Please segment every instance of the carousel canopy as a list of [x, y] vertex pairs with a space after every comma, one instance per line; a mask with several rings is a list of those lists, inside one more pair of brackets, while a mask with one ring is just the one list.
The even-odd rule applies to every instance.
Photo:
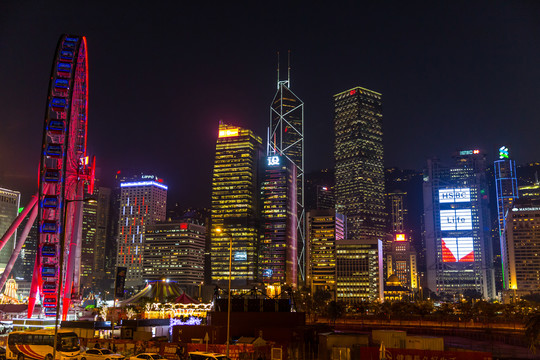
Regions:
[[177, 283], [173, 281], [159, 280], [154, 281], [149, 281], [144, 289], [132, 297], [126, 300], [119, 302], [119, 305], [122, 306], [139, 303], [149, 298], [152, 302], [159, 303], [174, 302], [173, 298], [176, 299], [181, 297], [184, 293], [183, 291]]
[[174, 300], [174, 303], [187, 304], [199, 304], [199, 302], [188, 295], [184, 293]]

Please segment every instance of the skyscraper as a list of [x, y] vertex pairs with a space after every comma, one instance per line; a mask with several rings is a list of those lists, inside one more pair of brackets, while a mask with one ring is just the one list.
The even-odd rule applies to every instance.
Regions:
[[[0, 236], [5, 234], [5, 233], [11, 225], [14, 219], [17, 217], [20, 204], [20, 192], [2, 188], [0, 188]], [[6, 242], [0, 252], [0, 273], [4, 271], [15, 247], [16, 232]]]
[[424, 178], [424, 210], [427, 280], [429, 289], [438, 293], [459, 294], [466, 290], [476, 290], [486, 299], [494, 298], [495, 294], [494, 274], [493, 270], [488, 186], [486, 172], [486, 156], [479, 150], [463, 150], [453, 156], [454, 163], [451, 167], [445, 166], [435, 159], [428, 160], [428, 168]]
[[145, 235], [146, 227], [165, 220], [166, 212], [167, 187], [163, 182], [163, 180], [153, 175], [141, 175], [133, 177], [120, 179], [120, 204], [118, 248], [116, 265], [120, 267], [127, 267], [125, 287], [135, 287], [143, 285], [143, 252], [145, 244]]
[[348, 239], [354, 240], [383, 239], [385, 235], [386, 219], [385, 206], [382, 125], [382, 105], [381, 94], [361, 87], [354, 88], [334, 95], [334, 104], [335, 110], [334, 121], [335, 143], [334, 153], [335, 163], [335, 186], [336, 212], [344, 214], [347, 218]]
[[83, 204], [83, 219], [82, 240], [80, 282], [83, 289], [83, 296], [89, 291], [102, 290], [102, 281], [105, 276], [106, 256], [105, 249], [109, 224], [111, 195], [111, 189], [104, 187], [95, 187], [93, 195], [86, 195], [91, 196], [97, 200]]
[[212, 282], [225, 284], [229, 277], [229, 245], [232, 241], [232, 281], [235, 286], [247, 285], [257, 280], [259, 223], [258, 218], [259, 211], [258, 202], [258, 172], [259, 164], [262, 154], [262, 139], [250, 130], [225, 124], [220, 122], [217, 142], [212, 184], [211, 241], [211, 260]]
[[296, 167], [295, 171], [297, 180], [296, 192], [298, 218], [297, 225], [297, 252], [298, 274], [302, 282], [305, 278], [305, 209], [304, 184], [304, 103], [290, 88], [291, 84], [290, 77], [290, 51], [289, 56], [288, 76], [287, 80], [280, 80], [279, 67], [279, 60], [278, 58], [277, 80], [277, 91], [270, 107], [270, 123], [267, 144], [267, 156], [276, 155], [284, 156]]
[[148, 226], [146, 232], [146, 241], [144, 251], [143, 261], [144, 271], [143, 276], [144, 280], [160, 280], [164, 278], [176, 281], [180, 285], [190, 290], [192, 295], [195, 289], [202, 284], [204, 275], [204, 253], [206, 229], [204, 226], [181, 221], [175, 221], [173, 222], [166, 222]]
[[307, 269], [307, 284], [313, 293], [319, 290], [325, 290], [330, 291], [334, 298], [336, 293], [336, 241], [340, 241], [344, 239], [345, 229], [345, 220], [343, 215], [335, 213], [334, 209], [325, 209], [323, 210], [312, 210], [308, 212], [307, 253], [306, 259]]
[[336, 268], [337, 300], [349, 303], [355, 303], [363, 301], [368, 301], [383, 300], [383, 253], [381, 240], [342, 240], [336, 242]]
[[540, 198], [528, 198], [526, 199], [517, 199], [514, 203], [506, 218], [506, 232], [508, 264], [507, 282], [510, 295], [518, 293], [522, 295], [529, 293], [540, 293], [540, 256], [537, 255], [540, 253]]
[[405, 233], [397, 233], [390, 247], [390, 251], [386, 254], [387, 276], [395, 275], [399, 279], [400, 284], [411, 290], [418, 288], [417, 253]]
[[288, 285], [296, 290], [298, 281], [297, 270], [297, 217], [296, 166], [284, 156], [273, 155], [267, 157], [264, 165], [263, 177], [261, 187], [261, 216], [262, 228], [259, 263], [260, 277], [264, 283], [272, 285]]
[[503, 289], [509, 290], [509, 269], [508, 246], [505, 232], [506, 226], [506, 217], [512, 208], [514, 202], [518, 197], [518, 187], [515, 162], [509, 158], [508, 148], [503, 146], [499, 150], [499, 160], [494, 161], [494, 171], [498, 218], [501, 257]]

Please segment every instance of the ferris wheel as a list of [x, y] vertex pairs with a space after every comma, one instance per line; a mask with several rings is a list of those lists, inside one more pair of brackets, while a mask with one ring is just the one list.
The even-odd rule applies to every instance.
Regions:
[[[38, 247], [29, 298], [28, 317], [32, 316], [38, 290], [45, 316], [57, 316], [62, 308], [62, 319], [66, 318], [71, 299], [79, 294], [79, 278], [81, 250], [82, 215], [83, 197], [86, 189], [89, 194], [93, 193], [94, 172], [95, 166], [94, 161], [90, 164], [86, 155], [87, 129], [88, 75], [87, 49], [86, 37], [71, 35], [62, 35], [58, 42], [51, 73], [45, 114], [39, 173], [39, 191], [0, 241], [0, 249], [10, 236], [10, 229], [14, 231], [29, 211], [34, 208], [12, 257], [14, 263], [36, 215], [38, 223]], [[0, 290], [11, 269], [11, 258], [0, 281]]]

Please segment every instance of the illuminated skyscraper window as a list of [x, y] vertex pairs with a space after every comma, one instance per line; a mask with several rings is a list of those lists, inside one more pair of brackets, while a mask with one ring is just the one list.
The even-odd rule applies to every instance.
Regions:
[[485, 154], [478, 150], [463, 150], [453, 156], [454, 164], [448, 168], [435, 159], [428, 160], [428, 168], [424, 178], [424, 212], [427, 279], [429, 288], [438, 293], [461, 294], [466, 290], [474, 290], [481, 294], [486, 300], [495, 297], [495, 287], [490, 228], [491, 228]]
[[334, 121], [335, 143], [334, 153], [335, 163], [335, 188], [336, 212], [344, 214], [347, 218], [347, 238], [353, 240], [384, 239], [386, 223], [383, 156], [382, 107], [381, 94], [359, 87], [334, 95]]
[[135, 177], [122, 179], [120, 183], [121, 194], [120, 199], [119, 234], [116, 266], [127, 267], [126, 281], [125, 287], [135, 287], [143, 285], [143, 254], [145, 243], [145, 235], [146, 227], [165, 220], [166, 214], [167, 185], [163, 184], [163, 180], [153, 175], [140, 175]]
[[262, 155], [262, 139], [254, 134], [251, 130], [220, 123], [217, 142], [212, 184], [211, 241], [211, 276], [213, 282], [225, 284], [229, 277], [229, 242], [232, 241], [232, 280], [235, 286], [246, 285], [257, 280], [259, 222], [258, 221], [258, 196], [257, 185], [259, 161]]

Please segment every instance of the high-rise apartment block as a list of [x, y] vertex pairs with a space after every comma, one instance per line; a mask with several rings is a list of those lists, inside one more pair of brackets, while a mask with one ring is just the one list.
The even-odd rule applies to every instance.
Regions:
[[336, 242], [336, 268], [337, 300], [347, 303], [355, 303], [363, 301], [384, 300], [383, 271], [383, 253], [381, 240], [342, 240]]
[[143, 175], [127, 178], [120, 179], [120, 202], [119, 227], [119, 233], [117, 245], [118, 249], [116, 263], [117, 267], [127, 267], [125, 287], [130, 287], [143, 286], [143, 254], [145, 243], [145, 239], [146, 227], [165, 220], [166, 214], [167, 187], [163, 182], [163, 180], [153, 175]]
[[335, 144], [334, 154], [335, 162], [335, 186], [336, 212], [344, 214], [347, 218], [347, 239], [356, 240], [364, 240], [383, 239], [385, 235], [386, 219], [384, 183], [382, 113], [382, 105], [381, 94], [361, 87], [357, 87], [334, 95], [334, 105], [335, 109], [334, 120]]
[[259, 162], [262, 156], [262, 139], [250, 130], [238, 127], [220, 123], [217, 142], [212, 184], [211, 243], [211, 272], [212, 282], [225, 284], [229, 277], [229, 247], [232, 242], [232, 281], [235, 286], [247, 285], [257, 280], [258, 258], [259, 217], [258, 196], [258, 180]]
[[438, 293], [460, 294], [465, 290], [476, 290], [486, 299], [494, 298], [495, 294], [495, 287], [491, 245], [489, 199], [485, 155], [479, 150], [463, 150], [453, 156], [454, 164], [448, 168], [435, 159], [428, 160], [428, 168], [424, 178], [424, 210], [427, 280], [429, 289]]
[[261, 217], [262, 233], [260, 245], [259, 270], [262, 282], [271, 285], [288, 285], [296, 290], [298, 281], [297, 270], [297, 217], [296, 166], [284, 156], [273, 155], [267, 157], [264, 165], [263, 178], [261, 186]]
[[514, 203], [506, 218], [506, 236], [508, 263], [508, 288], [512, 291], [519, 291], [520, 294], [527, 293], [540, 293], [540, 198], [532, 198], [530, 199], [518, 199]]
[[345, 228], [345, 219], [343, 215], [335, 213], [333, 209], [325, 210], [312, 210], [308, 212], [307, 251], [306, 263], [307, 265], [307, 284], [313, 293], [320, 290], [325, 290], [330, 291], [335, 299], [336, 287], [336, 241], [344, 240]]
[[202, 285], [204, 278], [204, 251], [205, 245], [206, 227], [193, 223], [178, 221], [172, 222], [165, 222], [147, 226], [143, 260], [143, 267], [144, 271], [143, 276], [144, 280], [161, 280], [165, 278], [171, 280], [175, 281], [180, 285], [186, 288], [191, 288], [191, 293], [198, 286]]
[[509, 290], [509, 263], [508, 246], [505, 232], [506, 226], [506, 217], [511, 210], [514, 202], [518, 197], [518, 186], [515, 161], [509, 158], [508, 148], [502, 146], [499, 150], [499, 159], [494, 162], [494, 173], [498, 216], [499, 234], [501, 256], [503, 289]]
[[[2, 188], [0, 188], [0, 233], [4, 235], [18, 214], [20, 203], [20, 192]], [[4, 271], [15, 247], [16, 231], [6, 242], [0, 252], [0, 273]]]

